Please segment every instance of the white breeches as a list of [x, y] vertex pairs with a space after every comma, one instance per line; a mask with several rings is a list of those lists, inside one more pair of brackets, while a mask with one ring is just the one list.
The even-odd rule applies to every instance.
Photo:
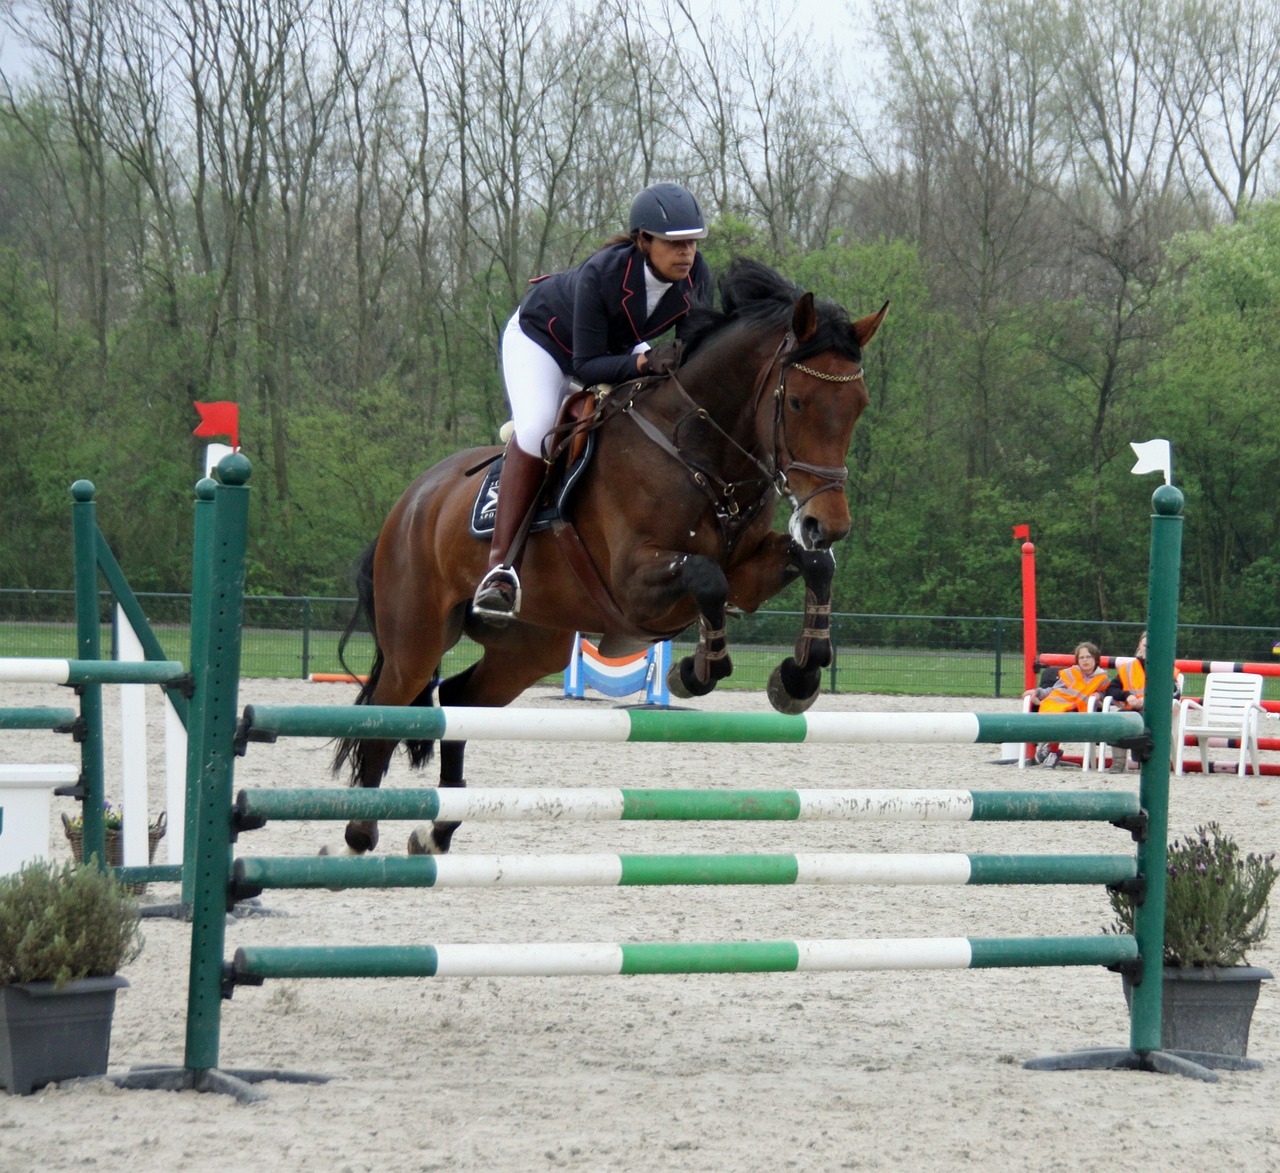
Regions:
[[515, 442], [529, 455], [541, 456], [542, 441], [555, 423], [560, 403], [567, 389], [568, 379], [556, 362], [539, 344], [527, 336], [519, 326], [519, 311], [509, 319], [503, 333], [501, 351], [503, 381], [512, 412]]
[[[560, 404], [568, 390], [569, 378], [547, 351], [523, 332], [519, 325], [518, 309], [504, 328], [501, 345], [501, 360], [503, 381], [512, 412], [515, 442], [529, 455], [541, 456], [542, 441], [555, 423]], [[651, 349], [647, 342], [641, 342], [631, 349], [633, 354]]]

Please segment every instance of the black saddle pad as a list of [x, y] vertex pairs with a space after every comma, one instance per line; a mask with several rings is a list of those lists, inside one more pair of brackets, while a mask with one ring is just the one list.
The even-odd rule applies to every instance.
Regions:
[[[568, 507], [574, 491], [594, 452], [595, 434], [589, 432], [582, 454], [568, 469], [559, 485], [554, 487], [553, 495], [554, 503], [544, 505], [535, 516], [529, 532], [536, 532], [550, 528], [557, 520], [568, 515]], [[488, 540], [492, 538], [498, 499], [498, 488], [504, 457], [500, 457], [486, 469], [474, 501], [469, 524], [472, 537]]]

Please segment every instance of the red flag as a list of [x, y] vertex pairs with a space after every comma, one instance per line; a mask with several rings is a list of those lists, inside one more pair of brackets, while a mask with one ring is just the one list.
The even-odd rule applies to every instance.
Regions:
[[201, 423], [192, 431], [195, 436], [230, 436], [232, 447], [238, 450], [238, 417], [239, 409], [238, 404], [228, 401], [221, 401], [210, 403], [203, 403], [196, 401], [194, 405], [201, 417]]
[[1030, 541], [1029, 524], [1013, 525], [1013, 540]]

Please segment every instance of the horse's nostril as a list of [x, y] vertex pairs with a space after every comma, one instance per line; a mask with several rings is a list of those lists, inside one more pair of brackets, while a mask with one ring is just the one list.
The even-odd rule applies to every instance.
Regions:
[[805, 517], [803, 524], [804, 543], [808, 549], [824, 549], [830, 544], [820, 521], [812, 517]]

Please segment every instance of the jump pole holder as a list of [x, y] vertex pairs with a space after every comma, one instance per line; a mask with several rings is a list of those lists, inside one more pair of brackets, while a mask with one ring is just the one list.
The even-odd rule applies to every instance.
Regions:
[[[105, 788], [102, 684], [160, 684], [178, 725], [185, 725], [192, 680], [179, 663], [168, 660], [120, 566], [97, 525], [94, 483], [81, 479], [71, 485], [77, 656], [86, 666], [79, 680], [71, 680], [80, 698], [80, 710], [74, 733], [81, 746], [81, 774], [77, 784], [54, 792], [82, 801], [83, 855], [106, 859], [104, 811]], [[118, 608], [135, 634], [145, 660], [130, 663], [102, 660], [98, 592], [99, 572], [107, 584]], [[190, 838], [174, 836], [182, 841], [182, 864], [135, 866], [111, 869], [121, 880], [135, 882], [180, 880], [188, 887], [192, 870]], [[140, 846], [145, 857], [147, 812], [128, 802], [125, 809], [126, 860]], [[149, 906], [143, 915], [166, 915], [175, 910], [165, 906]], [[171, 803], [179, 787], [170, 784], [168, 793]], [[178, 850], [171, 839], [170, 852]], [[97, 662], [91, 670], [86, 662]]]
[[1144, 884], [1135, 912], [1135, 934], [1140, 959], [1132, 971], [1135, 984], [1132, 994], [1129, 1049], [1093, 1050], [1030, 1061], [1026, 1066], [1041, 1070], [1067, 1070], [1132, 1068], [1210, 1079], [1213, 1073], [1180, 1053], [1161, 1051], [1163, 960], [1168, 828], [1168, 801], [1175, 655], [1184, 495], [1172, 485], [1161, 485], [1153, 494], [1152, 534], [1149, 565], [1148, 623], [1147, 729], [1150, 737], [1149, 755], [1142, 764], [1139, 799], [1146, 816], [1145, 836], [1138, 844], [1139, 875]]
[[[1021, 545], [1021, 570], [1023, 613], [1024, 677], [1024, 691], [1037, 686], [1036, 662], [1038, 649], [1036, 605], [1035, 547], [1028, 538]], [[1020, 745], [1018, 752], [1025, 758], [1032, 758], [1035, 748], [1034, 742]]]

